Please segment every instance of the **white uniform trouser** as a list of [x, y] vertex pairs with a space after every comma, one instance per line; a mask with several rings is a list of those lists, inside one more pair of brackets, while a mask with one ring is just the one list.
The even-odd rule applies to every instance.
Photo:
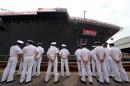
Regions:
[[58, 66], [57, 68], [58, 61], [52, 62], [49, 60], [48, 66], [45, 78], [46, 83], [50, 78], [50, 77], [52, 66], [55, 68], [53, 68], [54, 76], [54, 82], [58, 81], [58, 73], [57, 75]]
[[21, 59], [19, 66], [19, 68], [17, 74], [20, 75], [22, 71], [23, 67], [23, 61]]
[[41, 62], [41, 58], [37, 59], [39, 60], [34, 60], [33, 71], [32, 76], [36, 76], [34, 75], [39, 76], [40, 74], [40, 70]]
[[106, 62], [107, 72], [108, 70], [108, 75], [111, 76], [113, 75], [112, 66], [113, 66], [112, 63], [112, 58], [108, 58]]
[[80, 61], [78, 60], [77, 59], [77, 63], [79, 75], [80, 77], [82, 75], [82, 71], [81, 64], [81, 59]]
[[66, 70], [66, 75], [69, 76], [70, 76], [70, 73], [68, 63], [68, 58], [61, 58], [61, 75], [64, 76], [64, 65]]
[[91, 59], [92, 72], [92, 75], [95, 76], [96, 76], [96, 60], [95, 59]]
[[8, 61], [7, 65], [4, 71], [3, 72], [2, 80], [0, 81], [3, 81], [7, 80], [7, 82], [12, 81], [14, 76], [15, 71], [17, 63], [17, 57], [10, 57]]
[[99, 61], [99, 60], [95, 60], [98, 62], [96, 62], [97, 68], [97, 74], [99, 78], [100, 83], [101, 82], [105, 82], [104, 81], [108, 83], [110, 82], [107, 69], [106, 66], [106, 60], [105, 60], [102, 62]]
[[[80, 61], [78, 60], [77, 59], [77, 64], [78, 68], [79, 76], [82, 76], [82, 70], [81, 63], [81, 59]], [[86, 77], [87, 75], [87, 69], [86, 71]]]
[[124, 81], [129, 81], [127, 74], [123, 67], [121, 62], [119, 63], [117, 63], [113, 60], [112, 59], [113, 64], [112, 68], [115, 78], [116, 81], [121, 81], [119, 82]]
[[85, 63], [82, 61], [81, 60], [82, 73], [81, 79], [82, 81], [86, 81], [86, 77], [85, 76], [87, 71], [87, 73], [89, 82], [92, 82], [92, 75], [90, 66], [90, 62], [86, 63]]
[[24, 82], [22, 81], [26, 80], [26, 82], [32, 81], [31, 80], [32, 69], [34, 61], [34, 57], [33, 56], [29, 57], [25, 56], [27, 57], [24, 57], [23, 64], [23, 69], [21, 75], [20, 82]]

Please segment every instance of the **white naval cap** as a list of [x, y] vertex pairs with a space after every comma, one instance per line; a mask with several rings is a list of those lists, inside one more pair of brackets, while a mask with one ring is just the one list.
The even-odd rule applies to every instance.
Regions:
[[97, 46], [92, 46], [92, 48], [95, 48]]
[[50, 43], [53, 45], [54, 45], [57, 43], [55, 42]]
[[87, 45], [86, 44], [86, 43], [82, 43], [81, 46]]
[[32, 40], [27, 40], [27, 42], [33, 44], [35, 42]]
[[21, 40], [17, 40], [17, 43], [23, 44], [24, 42]]
[[43, 44], [40, 42], [36, 44], [39, 45], [41, 46]]
[[60, 45], [63, 47], [66, 47], [66, 45], [64, 44]]

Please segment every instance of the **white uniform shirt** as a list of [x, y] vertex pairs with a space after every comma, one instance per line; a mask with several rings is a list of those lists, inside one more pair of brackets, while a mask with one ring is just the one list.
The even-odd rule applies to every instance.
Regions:
[[90, 54], [91, 58], [96, 60], [97, 57], [96, 56], [95, 50], [94, 49], [90, 51]]
[[18, 45], [13, 45], [15, 46], [11, 46], [10, 51], [10, 57], [18, 57], [18, 54], [22, 54], [22, 50], [21, 49]]
[[37, 58], [41, 58], [43, 53], [44, 53], [44, 49], [40, 46], [38, 46], [37, 49], [38, 53]]
[[64, 48], [60, 50], [59, 55], [63, 58], [67, 58], [69, 54], [69, 51], [65, 48]]
[[82, 48], [81, 50], [80, 48], [76, 50], [75, 53], [77, 60], [81, 60], [81, 52]]
[[47, 52], [47, 56], [48, 54], [49, 58], [54, 59], [56, 57], [55, 61], [56, 59], [57, 61], [57, 53], [60, 51], [54, 46], [50, 46], [50, 47]]
[[122, 54], [120, 49], [115, 47], [111, 47], [110, 50], [110, 54], [113, 59], [117, 61], [121, 60], [122, 58]]
[[98, 46], [94, 49], [96, 54], [96, 55], [99, 60], [103, 60], [105, 57], [105, 50], [102, 46]]
[[105, 58], [107, 59], [111, 59], [110, 53], [110, 49], [106, 48], [104, 48], [105, 50]]
[[24, 56], [33, 57], [34, 57], [37, 52], [38, 52], [36, 47], [32, 45], [29, 45], [25, 46], [22, 50]]
[[83, 61], [89, 61], [90, 55], [90, 51], [86, 48], [82, 48], [81, 53], [81, 57]]

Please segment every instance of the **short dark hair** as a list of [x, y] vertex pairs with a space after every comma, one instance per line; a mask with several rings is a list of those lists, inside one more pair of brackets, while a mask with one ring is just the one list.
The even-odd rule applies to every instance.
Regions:
[[108, 45], [113, 46], [114, 46], [114, 43], [111, 43]]
[[42, 46], [42, 43], [37, 43], [37, 46]]
[[107, 44], [103, 44], [103, 47], [107, 47]]
[[17, 42], [17, 45], [22, 45], [22, 44]]
[[82, 47], [86, 47], [86, 44], [81, 44]]
[[27, 43], [32, 44], [34, 44], [34, 41], [30, 40], [27, 40]]

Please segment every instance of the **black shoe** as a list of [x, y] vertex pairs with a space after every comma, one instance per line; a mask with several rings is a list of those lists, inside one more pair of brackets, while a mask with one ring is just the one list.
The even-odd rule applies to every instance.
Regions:
[[109, 76], [109, 78], [113, 78], [113, 76]]
[[5, 82], [7, 83], [11, 83], [16, 81], [14, 80], [10, 81]]
[[67, 78], [71, 77], [69, 76], [71, 75], [67, 76]]
[[113, 80], [118, 83], [122, 83], [122, 81], [121, 81]]
[[54, 77], [54, 75], [51, 76]]
[[98, 80], [96, 81], [102, 84], [105, 83]]
[[31, 80], [27, 82], [24, 83], [27, 84], [33, 82]]
[[130, 81], [123, 81], [126, 83], [130, 83]]
[[92, 77], [96, 77], [96, 75], [92, 75]]
[[44, 80], [45, 83], [48, 83], [49, 81], [50, 80], [46, 81]]
[[93, 84], [93, 82], [89, 82], [89, 84]]
[[123, 82], [119, 81], [113, 80], [118, 83], [122, 83]]
[[52, 82], [55, 83], [55, 84], [59, 82], [59, 80]]
[[82, 83], [86, 84], [86, 81], [80, 80]]
[[1, 83], [5, 83], [7, 81], [5, 80], [6, 81], [1, 81]]
[[106, 84], [110, 84], [110, 82], [105, 82]]

